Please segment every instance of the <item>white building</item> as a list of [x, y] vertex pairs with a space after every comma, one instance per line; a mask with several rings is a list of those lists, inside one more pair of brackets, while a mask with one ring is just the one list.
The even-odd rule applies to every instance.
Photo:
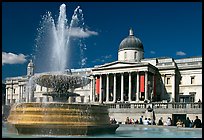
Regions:
[[[113, 62], [91, 68], [79, 69], [72, 69], [71, 71], [75, 73], [85, 73], [91, 78], [91, 82], [86, 86], [76, 89], [75, 92], [80, 94], [80, 97], [70, 98], [69, 102], [94, 102], [105, 103], [128, 102], [132, 103], [154, 102], [198, 102], [199, 98], [202, 102], [202, 57], [195, 57], [178, 59], [174, 59], [169, 57], [159, 58], [144, 58], [144, 50], [142, 42], [134, 36], [132, 28], [129, 31], [129, 36], [121, 41], [118, 52], [118, 60]], [[32, 93], [26, 94], [28, 81], [31, 76], [34, 75], [34, 65], [32, 61], [28, 64], [27, 71], [27, 75], [20, 77], [12, 77], [6, 79], [6, 104], [8, 105], [19, 102], [27, 102], [32, 101], [37, 102], [52, 101], [52, 97], [43, 96], [42, 93], [52, 90], [38, 85]]]

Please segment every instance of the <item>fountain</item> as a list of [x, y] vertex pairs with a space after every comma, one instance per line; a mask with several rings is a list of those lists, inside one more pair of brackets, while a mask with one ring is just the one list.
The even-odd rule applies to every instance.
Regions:
[[[8, 119], [8, 123], [15, 127], [17, 130], [18, 134], [46, 135], [89, 135], [103, 133], [114, 133], [119, 126], [118, 124], [110, 124], [108, 108], [107, 106], [101, 104], [69, 103], [67, 102], [69, 97], [74, 96], [78, 96], [80, 94], [74, 93], [74, 89], [89, 84], [90, 81], [88, 77], [80, 75], [75, 75], [70, 72], [69, 74], [62, 72], [65, 71], [66, 65], [67, 46], [69, 46], [69, 41], [71, 37], [66, 34], [70, 33], [73, 24], [77, 19], [76, 13], [78, 10], [81, 15], [81, 11], [78, 6], [72, 18], [71, 24], [68, 31], [66, 25], [66, 10], [65, 12], [66, 5], [62, 4], [60, 7], [60, 14], [57, 26], [55, 26], [54, 22], [49, 13], [49, 20], [52, 26], [52, 30], [54, 41], [54, 46], [52, 55], [53, 55], [55, 59], [51, 65], [55, 67], [49, 72], [41, 74], [36, 74], [31, 77], [33, 83], [52, 89], [52, 91], [42, 94], [53, 98], [53, 102], [31, 102], [33, 100], [28, 100], [29, 102], [16, 104], [12, 106]], [[27, 96], [31, 99], [31, 95]], [[52, 72], [57, 71], [59, 72]]]

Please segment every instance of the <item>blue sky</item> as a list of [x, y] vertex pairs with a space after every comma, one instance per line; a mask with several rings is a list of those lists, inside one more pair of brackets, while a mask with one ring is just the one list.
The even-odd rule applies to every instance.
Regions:
[[[87, 59], [86, 63], [84, 67], [91, 67], [118, 60], [117, 59], [117, 54], [120, 42], [129, 35], [129, 28], [133, 28], [135, 36], [141, 40], [144, 46], [144, 58], [163, 57], [172, 57], [173, 59], [197, 56], [202, 56], [202, 2], [65, 2], [66, 6], [67, 19], [70, 21], [74, 10], [79, 5], [83, 11], [85, 24], [89, 30], [98, 33], [85, 38], [84, 40], [87, 50], [84, 51], [84, 54]], [[42, 20], [42, 16], [49, 10], [55, 18], [59, 16], [59, 8], [62, 2], [2, 2], [2, 81], [7, 77], [26, 75], [26, 68], [29, 60], [34, 53], [35, 41], [37, 34], [37, 28], [39, 28], [39, 24]], [[77, 56], [73, 58], [73, 64], [78, 64], [78, 62], [74, 58], [79, 58]], [[79, 68], [79, 65], [72, 65], [72, 68]]]

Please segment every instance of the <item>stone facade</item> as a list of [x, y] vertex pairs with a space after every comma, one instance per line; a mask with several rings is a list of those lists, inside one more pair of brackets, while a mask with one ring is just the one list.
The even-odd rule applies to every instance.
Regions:
[[[113, 103], [121, 103], [125, 102], [129, 103], [160, 102], [198, 102], [199, 98], [202, 102], [202, 57], [195, 57], [178, 59], [174, 59], [169, 57], [159, 58], [143, 58], [143, 47], [140, 40], [136, 38], [136, 42], [132, 41], [131, 44], [127, 44], [127, 49], [124, 44], [119, 48], [118, 61], [113, 62], [91, 68], [77, 69], [73, 69], [70, 71], [80, 74], [86, 74], [92, 81], [86, 86], [75, 89], [75, 92], [80, 94], [82, 96], [74, 98], [75, 97], [70, 98], [69, 102], [102, 103], [110, 104]], [[53, 101], [51, 97], [42, 96], [42, 93], [52, 90], [38, 85], [37, 86], [32, 93], [25, 93], [28, 91], [27, 87], [29, 79], [34, 75], [34, 65], [32, 61], [28, 64], [27, 71], [27, 76], [6, 78], [6, 105], [10, 105], [14, 103], [23, 102], [28, 102], [30, 97], [35, 102], [48, 102]], [[130, 36], [134, 36], [133, 31], [130, 30]], [[128, 57], [125, 58], [125, 52]], [[126, 41], [128, 43], [127, 38]]]

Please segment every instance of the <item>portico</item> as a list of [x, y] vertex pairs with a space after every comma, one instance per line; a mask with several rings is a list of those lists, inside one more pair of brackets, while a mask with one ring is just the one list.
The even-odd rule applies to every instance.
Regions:
[[154, 90], [154, 80], [155, 72], [156, 68], [152, 65], [148, 63], [133, 63], [116, 61], [96, 68], [92, 69], [93, 73], [91, 76], [92, 77], [91, 86], [93, 90], [91, 90], [91, 96], [92, 102], [106, 103], [127, 102], [144, 102], [145, 100], [150, 101], [152, 97], [151, 94], [156, 95], [152, 92], [156, 91]]

